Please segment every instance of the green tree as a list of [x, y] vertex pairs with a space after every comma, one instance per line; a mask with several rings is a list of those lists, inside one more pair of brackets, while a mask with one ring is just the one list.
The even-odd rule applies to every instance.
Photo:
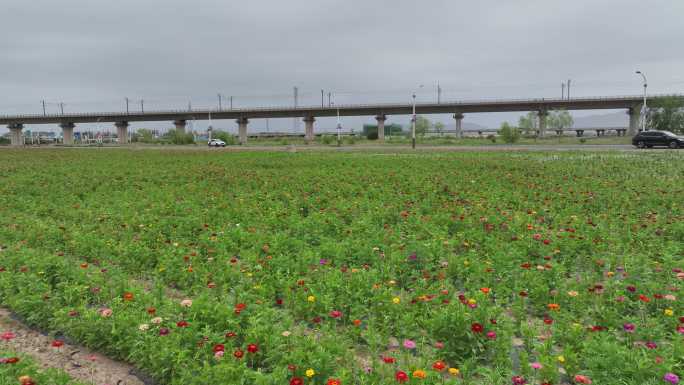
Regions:
[[520, 117], [518, 123], [518, 128], [526, 134], [528, 134], [532, 131], [536, 130], [538, 126], [538, 116], [536, 112], [530, 111], [525, 115]]
[[436, 122], [434, 125], [435, 130], [439, 133], [439, 134], [441, 137], [444, 130], [445, 126], [444, 123], [440, 122]]
[[424, 136], [428, 130], [432, 127], [432, 124], [430, 120], [422, 116], [417, 116], [416, 119], [416, 135], [419, 136]]
[[652, 101], [649, 107], [647, 117], [647, 125], [650, 129], [670, 131], [680, 133], [684, 133], [684, 98], [672, 96], [659, 98]]
[[521, 136], [521, 131], [516, 127], [512, 126], [507, 122], [503, 122], [497, 133], [501, 136], [505, 143], [514, 143], [519, 140]]
[[138, 141], [145, 143], [152, 143], [156, 142], [156, 140], [155, 135], [153, 131], [148, 129], [138, 129], [137, 132]]
[[547, 116], [546, 121], [548, 128], [561, 129], [570, 127], [574, 124], [574, 120], [570, 114], [567, 110], [555, 110], [550, 112]]

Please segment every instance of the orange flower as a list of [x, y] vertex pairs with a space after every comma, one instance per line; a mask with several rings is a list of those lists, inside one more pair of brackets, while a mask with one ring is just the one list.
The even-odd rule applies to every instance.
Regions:
[[552, 304], [548, 304], [547, 306], [550, 311], [559, 311], [560, 309], [560, 305], [555, 303], [550, 303]]
[[446, 364], [442, 361], [437, 361], [433, 364], [432, 368], [438, 371], [442, 371], [446, 368]]
[[133, 301], [134, 299], [134, 294], [130, 292], [125, 292], [123, 295], [123, 300], [126, 301]]
[[357, 319], [355, 319], [354, 321], [353, 319], [353, 324], [356, 326], [360, 326], [361, 324], [361, 320]]
[[490, 290], [491, 289], [487, 287], [483, 287], [479, 290], [486, 295], [489, 294]]
[[422, 379], [426, 378], [426, 372], [422, 370], [418, 369], [419, 370], [415, 370], [412, 375], [414, 378], [418, 378]]

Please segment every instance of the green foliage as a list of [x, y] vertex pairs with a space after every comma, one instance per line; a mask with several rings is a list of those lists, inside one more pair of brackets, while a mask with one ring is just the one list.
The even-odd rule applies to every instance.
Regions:
[[503, 122], [498, 132], [498, 133], [503, 139], [505, 143], [516, 143], [520, 139], [521, 135], [520, 130], [516, 127], [511, 126], [508, 122]]
[[445, 127], [444, 123], [440, 122], [436, 122], [434, 125], [435, 132], [436, 130], [440, 136], [441, 136], [445, 128]]
[[0, 363], [0, 385], [21, 385], [19, 381], [20, 377], [28, 376], [37, 385], [84, 385], [84, 383], [71, 379], [69, 375], [63, 371], [52, 368], [46, 369], [41, 368], [34, 360], [24, 355], [19, 355], [12, 351], [4, 349], [0, 349], [0, 358], [12, 358], [12, 362], [16, 359], [18, 359], [17, 363]]
[[554, 110], [549, 112], [546, 118], [547, 128], [562, 129], [572, 127], [574, 121], [570, 113], [566, 110]]
[[172, 129], [167, 132], [164, 136], [164, 138], [172, 143], [177, 145], [194, 144], [194, 136], [190, 133], [186, 133]]
[[524, 132], [527, 135], [538, 128], [538, 116], [536, 112], [530, 111], [525, 115], [520, 117], [518, 123], [518, 128]]
[[672, 96], [657, 98], [650, 102], [648, 114], [648, 120], [647, 124], [650, 129], [657, 130], [663, 130], [678, 133], [684, 133], [684, 98]]
[[327, 135], [325, 134], [321, 136], [320, 140], [322, 144], [329, 145], [336, 141], [336, 139], [335, 135]]
[[432, 124], [430, 120], [424, 116], [418, 115], [416, 118], [415, 129], [417, 137], [418, 136], [423, 136], [429, 131], [432, 126]]
[[147, 143], [153, 143], [157, 142], [157, 140], [153, 131], [148, 129], [138, 129], [135, 136], [138, 142]]
[[377, 140], [378, 138], [378, 125], [364, 124], [363, 127], [362, 136], [364, 136], [369, 140]]

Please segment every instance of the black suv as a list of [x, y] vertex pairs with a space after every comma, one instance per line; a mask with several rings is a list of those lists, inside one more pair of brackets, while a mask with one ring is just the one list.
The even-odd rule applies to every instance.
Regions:
[[642, 131], [632, 138], [632, 144], [639, 148], [650, 148], [656, 146], [664, 146], [675, 149], [677, 148], [684, 147], [684, 137], [680, 136], [668, 131]]

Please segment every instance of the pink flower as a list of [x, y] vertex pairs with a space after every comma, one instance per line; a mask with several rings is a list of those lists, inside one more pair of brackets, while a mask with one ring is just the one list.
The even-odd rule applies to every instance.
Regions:
[[542, 368], [542, 364], [538, 362], [534, 362], [530, 364], [530, 365], [533, 369], [538, 370]]
[[592, 384], [592, 382], [590, 378], [586, 376], [582, 375], [576, 375], [574, 378], [575, 382], [582, 384], [586, 384], [587, 385]]
[[444, 348], [444, 343], [439, 341], [435, 343], [435, 347], [436, 349], [440, 349]]
[[214, 357], [217, 359], [221, 359], [224, 355], [224, 351], [218, 351], [214, 353]]
[[635, 325], [631, 323], [627, 323], [623, 325], [623, 330], [628, 333], [633, 333], [635, 329]]
[[679, 378], [676, 374], [672, 373], [666, 373], [663, 378], [666, 381], [672, 384], [673, 385], [675, 385], [679, 383]]
[[416, 348], [416, 344], [414, 341], [407, 339], [406, 338], [403, 342], [403, 346], [407, 349], [414, 349]]
[[334, 310], [329, 313], [330, 317], [334, 318], [338, 318], [342, 317], [343, 313], [337, 310]]
[[491, 340], [495, 340], [497, 336], [496, 332], [492, 331], [490, 331], [486, 333], [486, 337]]
[[112, 309], [108, 308], [102, 308], [101, 310], [100, 308], [100, 313], [101, 317], [106, 318], [111, 317], [113, 313]]
[[17, 336], [13, 333], [8, 331], [6, 332], [4, 332], [1, 336], [0, 334], [0, 339], [7, 341], [9, 341], [15, 338]]

